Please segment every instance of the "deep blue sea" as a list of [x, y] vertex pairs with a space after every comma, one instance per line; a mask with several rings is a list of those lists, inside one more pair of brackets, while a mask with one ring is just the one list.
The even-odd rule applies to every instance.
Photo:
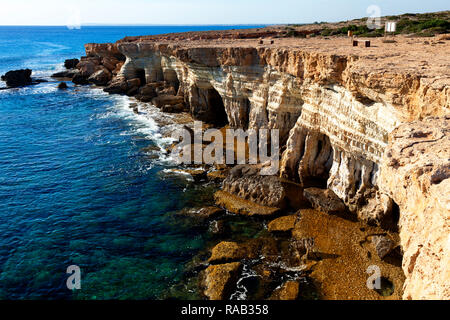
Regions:
[[[49, 82], [27, 87], [0, 91], [0, 299], [157, 299], [166, 297], [172, 286], [183, 281], [184, 265], [203, 249], [209, 238], [204, 230], [188, 220], [179, 218], [175, 214], [179, 209], [209, 203], [213, 186], [194, 185], [183, 176], [167, 174], [172, 165], [162, 154], [152, 154], [147, 147], [164, 145], [165, 141], [156, 114], [136, 115], [127, 107], [131, 101], [128, 97], [106, 95], [102, 90], [89, 87], [75, 87], [70, 83], [67, 91], [57, 91], [57, 83], [49, 77], [52, 73], [63, 69], [63, 60], [84, 55], [84, 44], [91, 42], [113, 42], [126, 36], [154, 34], [185, 31], [239, 28], [244, 26], [161, 27], [84, 27], [79, 30], [70, 30], [65, 27], [0, 27], [0, 75], [12, 69], [29, 68], [33, 70], [33, 77], [46, 78]], [[81, 290], [71, 291], [66, 288], [66, 268], [74, 264], [81, 268]], [[197, 298], [195, 290], [183, 288], [190, 295], [184, 297]]]

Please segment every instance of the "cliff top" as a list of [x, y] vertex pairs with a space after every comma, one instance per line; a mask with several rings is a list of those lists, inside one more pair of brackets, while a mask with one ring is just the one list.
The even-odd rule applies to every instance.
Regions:
[[[381, 17], [382, 29], [369, 30], [366, 25], [367, 18], [331, 23], [318, 22], [313, 24], [303, 25], [280, 25], [261, 28], [175, 33], [149, 36], [129, 37], [117, 41], [117, 43], [151, 43], [155, 45], [168, 45], [176, 49], [203, 48], [254, 48], [261, 49], [265, 48], [295, 51], [295, 50], [337, 55], [353, 56], [358, 60], [353, 66], [361, 73], [399, 73], [423, 78], [434, 86], [450, 85], [450, 11], [419, 14], [407, 14]], [[384, 21], [397, 21], [397, 31], [395, 36], [384, 37]], [[353, 47], [351, 38], [347, 37], [347, 30], [352, 30], [355, 36], [355, 40], [360, 40], [358, 47]], [[370, 40], [370, 47], [364, 47], [364, 40]]]
[[[403, 35], [385, 38], [354, 38], [360, 41], [357, 47], [353, 47], [351, 38], [345, 37], [284, 38], [275, 38], [271, 37], [260, 39], [230, 39], [224, 38], [192, 40], [188, 38], [184, 40], [167, 39], [163, 37], [156, 37], [150, 40], [145, 37], [133, 42], [148, 43], [155, 45], [167, 45], [173, 49], [206, 48], [219, 48], [223, 49], [234, 48], [245, 48], [268, 49], [296, 51], [303, 51], [321, 54], [332, 55], [353, 56], [356, 61], [352, 64], [355, 72], [362, 74], [372, 73], [404, 74], [422, 78], [422, 81], [429, 81], [430, 85], [441, 87], [450, 85], [450, 34], [424, 38], [410, 37]], [[364, 40], [371, 40], [370, 48], [364, 46]], [[196, 33], [187, 33], [183, 36], [194, 35]], [[386, 42], [387, 39], [394, 42]]]
[[367, 18], [356, 19], [332, 23], [324, 22], [318, 22], [311, 24], [297, 24], [268, 26], [263, 28], [219, 30], [215, 31], [203, 31], [163, 34], [158, 35], [126, 37], [117, 42], [150, 41], [154, 41], [169, 40], [174, 41], [187, 40], [191, 41], [200, 40], [225, 39], [249, 39], [273, 37], [276, 38], [300, 38], [322, 36], [346, 36], [348, 31], [351, 30], [355, 36], [380, 37], [384, 35], [384, 25], [386, 21], [397, 21], [397, 30], [394, 34], [406, 34], [412, 36], [426, 37], [446, 33], [450, 33], [450, 11], [416, 14], [408, 14], [380, 17], [380, 29], [369, 29], [367, 26]]

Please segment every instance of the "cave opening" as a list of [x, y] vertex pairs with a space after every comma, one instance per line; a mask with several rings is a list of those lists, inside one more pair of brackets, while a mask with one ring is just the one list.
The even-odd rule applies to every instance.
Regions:
[[243, 106], [242, 111], [244, 114], [241, 115], [242, 119], [243, 126], [245, 130], [247, 130], [249, 125], [250, 104], [250, 100], [247, 98], [245, 98]]
[[180, 82], [177, 74], [175, 70], [171, 69], [166, 69], [163, 74], [164, 78], [164, 82], [165, 81], [174, 88], [177, 94], [180, 86]]
[[218, 127], [222, 127], [228, 124], [228, 117], [225, 108], [224, 103], [222, 98], [215, 88], [209, 88], [206, 96], [208, 97], [207, 102], [208, 107], [209, 111], [209, 122], [213, 124]]
[[[327, 135], [319, 133], [310, 133], [305, 136], [305, 141], [301, 149], [302, 156], [307, 155], [310, 157], [304, 161], [309, 165], [305, 166], [308, 168], [306, 172], [304, 171], [300, 180], [304, 186], [322, 188], [327, 188], [327, 185], [333, 161], [334, 152], [329, 138]], [[308, 135], [309, 138], [314, 137], [315, 143], [308, 145]], [[310, 148], [310, 151], [305, 149]]]
[[394, 232], [399, 232], [399, 225], [400, 213], [400, 209], [397, 203], [392, 199], [392, 207], [390, 212], [381, 220], [380, 225], [383, 229], [388, 230]]
[[146, 83], [146, 77], [145, 70], [143, 69], [136, 69], [135, 74], [136, 72], [136, 77], [140, 79], [141, 86], [144, 86]]

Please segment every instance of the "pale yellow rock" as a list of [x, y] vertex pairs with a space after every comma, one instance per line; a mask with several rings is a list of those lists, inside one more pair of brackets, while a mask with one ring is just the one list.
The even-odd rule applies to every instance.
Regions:
[[402, 125], [392, 132], [390, 144], [387, 150], [381, 172], [381, 185], [391, 196], [400, 207], [400, 219], [399, 223], [401, 244], [403, 251], [403, 269], [406, 276], [403, 299], [450, 299], [450, 148], [450, 117], [446, 118], [431, 118]]

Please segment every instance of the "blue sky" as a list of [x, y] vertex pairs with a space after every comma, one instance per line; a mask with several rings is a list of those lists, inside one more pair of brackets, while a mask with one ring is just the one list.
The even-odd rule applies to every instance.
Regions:
[[307, 23], [317, 21], [338, 21], [367, 16], [367, 8], [371, 5], [379, 5], [382, 15], [450, 10], [449, 0], [385, 0], [381, 1], [367, 0], [264, 0], [80, 0], [76, 1], [58, 0], [0, 0], [0, 25], [65, 25], [69, 23], [128, 24], [264, 24], [291, 23]]

